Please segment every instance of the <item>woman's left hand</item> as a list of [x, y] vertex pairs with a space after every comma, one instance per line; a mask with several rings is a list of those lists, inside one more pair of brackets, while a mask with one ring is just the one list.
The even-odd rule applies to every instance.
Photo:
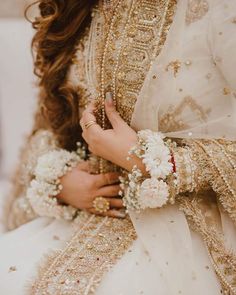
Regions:
[[[111, 124], [112, 129], [104, 130], [96, 123], [96, 119], [94, 113], [95, 108], [93, 103], [89, 105], [82, 115], [80, 123], [83, 130], [82, 135], [88, 145], [89, 149], [92, 153], [109, 161], [129, 171], [131, 171], [135, 164], [139, 168], [145, 173], [145, 167], [141, 160], [135, 156], [129, 156], [128, 152], [132, 147], [136, 145], [137, 141], [137, 134], [120, 116], [116, 110], [111, 95], [107, 95], [105, 102], [105, 108], [106, 114]], [[127, 159], [128, 155], [130, 158], [129, 162]]]

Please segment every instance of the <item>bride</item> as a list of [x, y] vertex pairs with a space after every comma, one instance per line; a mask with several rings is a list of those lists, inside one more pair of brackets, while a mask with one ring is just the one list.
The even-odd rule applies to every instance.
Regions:
[[76, 294], [119, 295], [236, 294], [236, 181], [236, 54], [236, 2], [232, 0], [103, 0], [96, 1], [60, 0], [39, 0], [41, 16], [36, 18], [33, 24], [37, 31], [33, 41], [35, 56], [35, 71], [38, 76], [41, 93], [33, 130], [22, 152], [20, 162], [6, 206], [6, 221], [9, 231], [0, 237], [0, 294], [42, 294], [71, 295]]

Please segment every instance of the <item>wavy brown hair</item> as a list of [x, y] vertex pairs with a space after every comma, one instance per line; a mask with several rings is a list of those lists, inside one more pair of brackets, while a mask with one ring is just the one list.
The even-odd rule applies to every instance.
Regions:
[[67, 81], [67, 76], [69, 68], [72, 62], [72, 58], [75, 52], [75, 47], [85, 28], [90, 21], [90, 12], [95, 0], [39, 0], [31, 5], [27, 10], [33, 5], [38, 4], [39, 8], [40, 14], [32, 23], [36, 33], [32, 42], [32, 50], [34, 58], [34, 72], [39, 78], [40, 93], [39, 102], [39, 110], [36, 116], [35, 131], [42, 126], [53, 131], [62, 147], [71, 150], [75, 148], [77, 141], [81, 140], [81, 130], [79, 124], [79, 95]]

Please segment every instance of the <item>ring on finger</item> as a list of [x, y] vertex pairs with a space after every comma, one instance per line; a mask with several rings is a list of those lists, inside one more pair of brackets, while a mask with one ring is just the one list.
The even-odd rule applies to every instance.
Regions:
[[102, 197], [96, 197], [93, 202], [93, 208], [99, 213], [105, 213], [110, 210], [110, 204], [109, 202], [106, 198]]
[[90, 121], [84, 124], [85, 129], [87, 129], [93, 125], [98, 123], [95, 121]]

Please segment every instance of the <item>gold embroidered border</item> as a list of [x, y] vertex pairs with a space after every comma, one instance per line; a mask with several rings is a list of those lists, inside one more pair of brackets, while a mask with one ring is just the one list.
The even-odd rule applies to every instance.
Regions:
[[[105, 92], [112, 91], [117, 104], [117, 108], [125, 121], [130, 123], [135, 104], [140, 91], [143, 85], [145, 78], [153, 60], [159, 55], [165, 43], [170, 27], [172, 23], [176, 8], [177, 0], [136, 0], [132, 1], [122, 1], [114, 20], [114, 29], [111, 36], [113, 36], [108, 45], [107, 53], [105, 57], [105, 67], [104, 72]], [[98, 106], [103, 106], [99, 99]], [[98, 121], [101, 118], [98, 112]]]
[[[223, 236], [214, 225], [216, 221], [212, 220], [210, 224], [206, 220], [206, 218], [203, 213], [201, 207], [203, 201], [199, 197], [199, 195], [195, 196], [197, 197], [179, 198], [180, 208], [185, 214], [188, 220], [189, 224], [193, 230], [201, 234], [206, 246], [209, 253], [209, 257], [221, 284], [225, 294], [236, 295], [236, 254], [226, 248], [223, 240]], [[209, 216], [209, 210], [208, 213]]]
[[207, 155], [209, 160], [208, 163], [211, 170], [211, 175], [209, 179], [211, 185], [215, 192], [218, 194], [219, 200], [225, 210], [236, 224], [236, 184], [235, 180], [236, 172], [236, 161], [235, 157], [236, 153], [236, 144], [232, 142], [228, 141], [218, 141], [214, 140], [212, 141], [196, 141], [197, 143]]
[[64, 250], [55, 253], [47, 259], [46, 263], [40, 270], [38, 278], [29, 290], [29, 294], [40, 295], [63, 295], [84, 294], [89, 295], [94, 293], [102, 278], [106, 271], [117, 262], [117, 261], [128, 249], [136, 238], [135, 231], [131, 222], [129, 219], [120, 219], [105, 217], [101, 217], [85, 213], [81, 213], [73, 223], [78, 229]]
[[145, 78], [153, 60], [159, 55], [165, 43], [171, 24], [172, 24], [177, 2], [176, 0], [154, 0], [152, 1], [142, 0], [140, 1], [136, 1], [136, 6], [132, 14], [130, 24], [127, 30], [127, 34], [121, 52], [118, 65], [117, 74], [115, 78], [117, 86], [117, 106], [118, 110], [126, 121], [130, 123], [135, 104], [140, 91], [143, 85]]

